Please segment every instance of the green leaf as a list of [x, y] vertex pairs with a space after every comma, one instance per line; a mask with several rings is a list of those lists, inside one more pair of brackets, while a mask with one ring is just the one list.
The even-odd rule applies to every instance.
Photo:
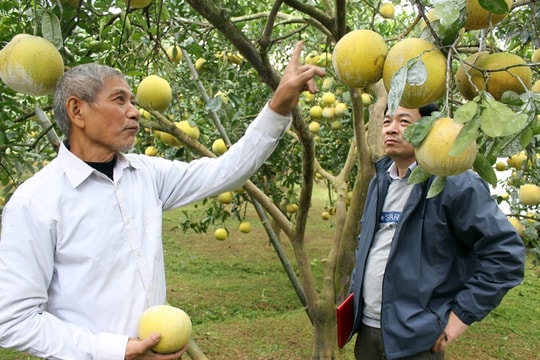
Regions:
[[446, 177], [444, 176], [436, 176], [428, 191], [427, 198], [431, 198], [437, 196], [444, 188], [446, 181]]
[[519, 93], [509, 90], [506, 91], [505, 90], [501, 96], [500, 102], [501, 102], [508, 105], [518, 106], [522, 106], [524, 102]]
[[423, 182], [428, 179], [431, 175], [420, 165], [417, 165], [413, 170], [409, 176], [407, 182], [409, 184], [415, 184]]
[[388, 96], [388, 109], [390, 114], [394, 114], [398, 107], [404, 90], [407, 78], [407, 66], [404, 66], [398, 70], [394, 75], [392, 79], [390, 90]]
[[491, 137], [500, 137], [514, 134], [520, 131], [525, 127], [527, 120], [527, 115], [522, 113], [518, 115], [505, 105], [497, 101], [489, 94], [485, 93], [482, 104], [484, 108], [481, 114], [480, 127], [485, 134]]
[[495, 14], [503, 14], [509, 11], [508, 5], [506, 4], [505, 0], [478, 0], [478, 2], [482, 8], [483, 8]]
[[533, 129], [530, 127], [528, 127], [524, 129], [520, 136], [520, 143], [523, 148], [526, 148], [531, 142], [534, 135]]
[[457, 123], [466, 123], [472, 120], [476, 114], [478, 109], [478, 105], [476, 101], [469, 101], [460, 107], [454, 112], [454, 116], [453, 120]]
[[473, 169], [487, 182], [494, 187], [497, 185], [497, 177], [492, 165], [485, 156], [479, 153], [477, 155], [473, 164]]
[[460, 131], [456, 139], [449, 152], [449, 156], [457, 156], [467, 149], [468, 149], [471, 144], [476, 141], [478, 134], [479, 125], [477, 121], [469, 121]]
[[205, 107], [206, 110], [208, 111], [212, 111], [216, 112], [220, 110], [222, 106], [222, 100], [220, 96], [216, 96], [211, 98], [210, 98]]
[[407, 65], [408, 66], [407, 77], [407, 84], [414, 85], [418, 86], [424, 84], [427, 79], [427, 71], [424, 62], [419, 58], [417, 59], [413, 59], [413, 62], [409, 61]]
[[412, 147], [418, 147], [422, 142], [425, 138], [431, 129], [434, 123], [437, 118], [434, 116], [427, 116], [420, 118], [417, 122], [410, 125], [405, 129], [403, 136], [404, 140], [408, 142], [414, 146]]
[[42, 19], [42, 33], [43, 37], [53, 43], [57, 49], [62, 48], [63, 44], [63, 39], [61, 29], [60, 21], [56, 15], [50, 11], [44, 11]]

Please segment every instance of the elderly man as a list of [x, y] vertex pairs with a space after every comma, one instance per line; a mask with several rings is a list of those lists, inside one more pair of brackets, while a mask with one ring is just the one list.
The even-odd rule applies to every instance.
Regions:
[[273, 151], [290, 123], [290, 110], [296, 106], [301, 92], [306, 89], [317, 91], [312, 77], [324, 75], [324, 71], [316, 66], [298, 64], [302, 45], [298, 43], [274, 95], [238, 142], [220, 158], [202, 158], [189, 163], [124, 153], [132, 147], [139, 128], [139, 113], [134, 104], [134, 96], [122, 74], [109, 67], [93, 64], [79, 65], [66, 72], [57, 85], [54, 97], [54, 111], [57, 122], [68, 138], [60, 147], [57, 158], [17, 189], [4, 209], [0, 248], [0, 345], [44, 358], [73, 360], [92, 359], [122, 360], [143, 359], [170, 360], [179, 358], [186, 349], [172, 354], [157, 354], [151, 351], [161, 337], [156, 333], [143, 340], [137, 338], [137, 321], [144, 310], [151, 306], [164, 303], [166, 292], [162, 243], [162, 211], [175, 208], [240, 186], [257, 170]]

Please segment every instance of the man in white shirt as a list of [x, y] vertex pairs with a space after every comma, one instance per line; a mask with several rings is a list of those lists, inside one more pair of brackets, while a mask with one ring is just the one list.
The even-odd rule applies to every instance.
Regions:
[[80, 65], [66, 72], [57, 85], [54, 102], [56, 121], [67, 136], [67, 141], [61, 145], [57, 158], [18, 188], [4, 209], [0, 245], [0, 345], [44, 358], [73, 360], [90, 359], [120, 360], [125, 359], [178, 359], [186, 349], [173, 354], [156, 354], [150, 350], [159, 340], [159, 333], [140, 341], [136, 332], [137, 319], [147, 307], [165, 303], [166, 289], [162, 245], [162, 211], [175, 208], [240, 186], [257, 170], [272, 152], [291, 122], [290, 112], [297, 104], [300, 93], [304, 90], [316, 91], [313, 76], [323, 76], [325, 71], [315, 66], [298, 64], [302, 43], [298, 44], [273, 96], [246, 131], [246, 135], [219, 158], [202, 158], [188, 163], [138, 155], [121, 153], [132, 148], [139, 126], [139, 111], [134, 105], [134, 96], [123, 75], [110, 67], [93, 64]]

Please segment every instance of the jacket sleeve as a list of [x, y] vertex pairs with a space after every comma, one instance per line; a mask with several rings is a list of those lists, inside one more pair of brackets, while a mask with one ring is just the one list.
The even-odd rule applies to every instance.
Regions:
[[465, 283], [463, 289], [456, 295], [453, 311], [464, 323], [469, 324], [481, 320], [500, 303], [508, 290], [518, 285], [523, 279], [524, 274], [525, 252], [524, 244], [505, 215], [491, 196], [485, 183], [477, 176], [469, 177], [469, 182], [455, 191], [457, 195], [452, 201], [452, 222], [450, 226], [456, 238], [464, 242], [473, 250], [477, 266], [474, 272]]

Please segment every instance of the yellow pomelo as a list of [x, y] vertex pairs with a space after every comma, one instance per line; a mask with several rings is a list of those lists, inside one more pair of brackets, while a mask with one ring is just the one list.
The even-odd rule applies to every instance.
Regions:
[[324, 52], [319, 55], [319, 59], [318, 60], [317, 65], [323, 67], [330, 66], [330, 65], [332, 62], [332, 54], [327, 52]]
[[536, 49], [531, 58], [531, 61], [537, 63], [535, 62], [540, 62], [540, 48]]
[[525, 227], [517, 218], [512, 216], [512, 217], [507, 218], [515, 229], [518, 234], [518, 235], [522, 236], [524, 235]]
[[507, 158], [507, 162], [508, 166], [517, 169], [521, 169], [524, 162], [526, 162], [528, 157], [525, 151], [522, 151], [518, 153], [511, 156]]
[[42, 96], [53, 92], [57, 81], [63, 74], [64, 70], [64, 65], [62, 57], [59, 52], [53, 44], [47, 40], [41, 37], [24, 34], [19, 34], [14, 36], [10, 42], [0, 51], [0, 77], [7, 86], [16, 91], [23, 94], [35, 96]]
[[226, 229], [224, 228], [217, 228], [214, 232], [214, 237], [218, 240], [223, 241], [227, 239], [228, 235], [228, 233]]
[[482, 73], [474, 68], [472, 67], [477, 67], [479, 61], [489, 55], [489, 52], [485, 51], [479, 52], [469, 56], [459, 65], [455, 75], [456, 86], [465, 99], [472, 100], [478, 93], [477, 86], [481, 85], [480, 89], [484, 89], [484, 81]]
[[417, 162], [429, 173], [433, 175], [446, 176], [457, 175], [471, 168], [476, 157], [477, 151], [476, 142], [472, 142], [470, 146], [457, 156], [450, 156], [449, 152], [453, 145], [457, 136], [463, 125], [454, 122], [452, 118], [440, 118], [434, 122], [433, 126], [428, 134], [418, 148], [415, 148], [415, 154]]
[[394, 5], [390, 2], [386, 2], [382, 4], [379, 9], [379, 13], [385, 18], [389, 18], [390, 19], [394, 17], [395, 11]]
[[322, 114], [322, 118], [327, 119], [333, 119], [335, 116], [335, 108], [332, 106], [325, 106], [323, 109]]
[[524, 184], [519, 188], [518, 195], [520, 201], [523, 205], [532, 206], [536, 205], [540, 203], [540, 187], [534, 184]]
[[214, 141], [212, 145], [212, 151], [217, 154], [220, 155], [226, 152], [227, 151], [227, 147], [225, 141], [221, 138], [219, 138]]
[[153, 146], [149, 146], [145, 148], [145, 155], [150, 156], [156, 156], [158, 153], [158, 149]]
[[319, 133], [321, 128], [320, 124], [316, 121], [312, 121], [308, 126], [309, 130], [313, 133], [315, 134]]
[[161, 337], [160, 341], [151, 349], [156, 352], [164, 354], [176, 352], [182, 349], [189, 341], [192, 331], [192, 325], [190, 317], [181, 309], [168, 305], [157, 305], [151, 307], [144, 311], [139, 320], [138, 325], [138, 334], [140, 339], [144, 339], [152, 333], [156, 332], [160, 333]]
[[540, 80], [536, 80], [532, 86], [531, 91], [535, 92], [540, 93]]
[[133, 9], [145, 8], [146, 7], [153, 1], [151, 0], [124, 0], [127, 6], [129, 3], [129, 7]]
[[194, 140], [198, 140], [200, 137], [200, 131], [197, 125], [193, 126], [192, 126], [188, 120], [182, 120], [182, 121], [175, 123], [177, 127], [178, 128], [184, 132], [191, 138]]
[[[526, 66], [526, 61], [519, 56], [508, 52], [495, 53], [489, 54], [485, 52], [481, 52], [471, 56], [464, 61], [475, 66], [473, 67], [465, 64], [461, 64], [456, 72], [456, 85], [465, 98], [471, 100], [478, 94], [478, 91], [487, 91], [498, 101], [504, 92], [510, 90], [519, 94], [524, 92], [531, 88], [532, 76], [532, 72], [529, 66]], [[484, 77], [483, 70], [489, 77], [487, 81]]]
[[233, 193], [232, 191], [229, 191], [221, 193], [217, 196], [217, 201], [223, 204], [229, 204], [232, 202], [233, 198]]
[[251, 232], [251, 225], [248, 221], [244, 221], [240, 223], [239, 227], [239, 231], [246, 234]]
[[372, 102], [372, 96], [368, 93], [362, 93], [361, 96], [363, 105], [366, 106], [371, 104]]
[[167, 145], [170, 146], [174, 147], [175, 146], [179, 146], [181, 143], [175, 136], [166, 132], [161, 132], [161, 130], [158, 134], [162, 142]]
[[310, 117], [314, 119], [319, 119], [322, 117], [323, 109], [322, 107], [318, 105], [315, 105], [310, 108], [309, 113]]
[[340, 120], [335, 120], [331, 122], [330, 126], [331, 130], [339, 130], [341, 129], [343, 124], [342, 124]]
[[342, 116], [348, 112], [348, 108], [347, 104], [342, 102], [338, 102], [335, 106], [335, 116], [339, 116], [338, 117]]
[[427, 77], [422, 84], [406, 84], [403, 93], [400, 103], [401, 106], [412, 109], [421, 107], [434, 101], [442, 97], [445, 92], [446, 78], [446, 58], [438, 48], [428, 41], [420, 38], [406, 38], [396, 43], [389, 51], [384, 64], [383, 77], [385, 88], [390, 92], [391, 83], [394, 75], [411, 59], [420, 58], [424, 64], [426, 69]]
[[304, 61], [307, 64], [313, 65], [317, 65], [320, 59], [320, 55], [317, 53], [313, 51], [312, 51], [305, 56]]
[[497, 171], [503, 171], [507, 170], [507, 164], [503, 161], [497, 161], [495, 167]]
[[[475, 30], [487, 28], [490, 24], [494, 25], [498, 23], [504, 19], [508, 15], [508, 11], [503, 14], [499, 14], [491, 13], [480, 5], [478, 0], [467, 0], [467, 14], [464, 26], [465, 29], [470, 30]], [[512, 0], [505, 0], [506, 4], [508, 5], [508, 9], [510, 9], [512, 5]]]
[[164, 79], [156, 75], [150, 75], [142, 80], [139, 85], [137, 91], [137, 96], [138, 100], [143, 107], [153, 110], [162, 111], [168, 107], [172, 100], [172, 91], [168, 82]]
[[173, 62], [177, 63], [181, 60], [183, 55], [181, 51], [181, 48], [175, 45], [173, 45], [169, 47], [166, 52], [169, 59]]
[[198, 58], [195, 62], [195, 67], [197, 71], [202, 71], [204, 69], [206, 61], [206, 59], [202, 58]]
[[336, 100], [335, 94], [331, 92], [327, 92], [323, 94], [321, 98], [323, 104], [327, 106], [330, 106], [334, 104]]
[[371, 30], [362, 29], [352, 31], [343, 36], [336, 44], [332, 57], [333, 67], [337, 74], [340, 80], [348, 86], [354, 88], [366, 88], [381, 79], [385, 59], [388, 53], [388, 48], [385, 41], [381, 35]]
[[298, 211], [298, 205], [294, 203], [290, 203], [286, 205], [286, 212], [290, 214], [295, 213]]

